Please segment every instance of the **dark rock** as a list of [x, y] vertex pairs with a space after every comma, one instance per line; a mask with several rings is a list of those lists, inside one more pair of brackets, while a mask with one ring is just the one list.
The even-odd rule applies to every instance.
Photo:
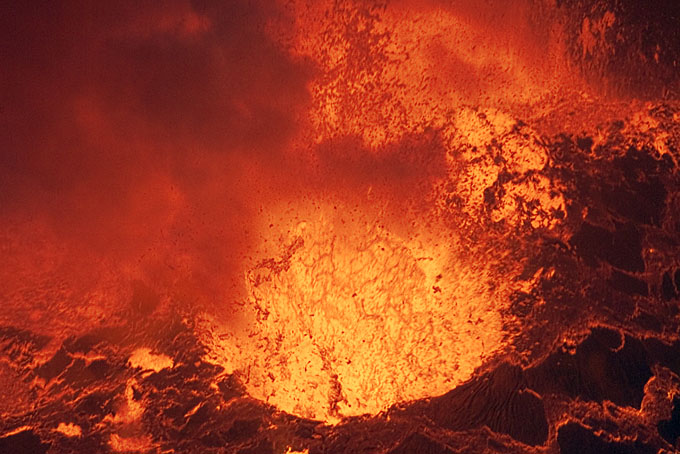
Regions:
[[459, 431], [487, 426], [495, 432], [507, 434], [523, 443], [536, 446], [546, 442], [548, 434], [548, 426], [542, 399], [527, 389], [521, 368], [504, 363], [491, 372], [458, 387], [443, 396], [431, 399], [424, 410], [436, 424], [448, 429]]
[[452, 454], [453, 452], [445, 446], [420, 433], [416, 432], [409, 435], [396, 447], [389, 452], [389, 454], [412, 454], [416, 453], [421, 454]]
[[112, 377], [114, 374], [124, 372], [123, 365], [117, 368], [107, 360], [103, 359], [98, 359], [87, 364], [86, 361], [80, 358], [76, 358], [62, 375], [65, 384], [74, 389], [82, 389]]
[[72, 363], [73, 359], [62, 346], [54, 355], [50, 360], [36, 369], [36, 374], [40, 377], [48, 381], [53, 379], [58, 376], [66, 370], [68, 366]]
[[57, 438], [52, 440], [52, 445], [48, 453], [80, 454], [81, 453], [107, 453], [112, 452], [109, 443], [109, 438], [104, 436], [104, 433], [98, 431], [98, 433], [75, 438], [57, 435]]
[[680, 436], [680, 397], [675, 397], [673, 404], [673, 408], [670, 419], [660, 421], [657, 426], [659, 434], [670, 444], [674, 446]]
[[33, 355], [47, 345], [50, 339], [48, 336], [36, 334], [30, 331], [21, 329], [11, 326], [4, 326], [0, 328], [0, 353], [7, 355], [12, 362], [16, 364], [26, 365], [33, 359]]
[[606, 262], [620, 269], [631, 272], [642, 272], [646, 269], [641, 253], [642, 249], [642, 237], [638, 228], [631, 224], [618, 224], [613, 232], [601, 227], [584, 222], [579, 231], [570, 239], [570, 243], [576, 251], [590, 266], [594, 266], [600, 261]]
[[0, 454], [46, 454], [51, 445], [42, 442], [41, 438], [29, 429], [0, 439]]
[[667, 272], [663, 274], [662, 280], [661, 291], [662, 296], [665, 301], [669, 301], [677, 297], [677, 293], [676, 289], [673, 284], [670, 274]]
[[91, 351], [94, 347], [98, 345], [104, 341], [101, 336], [91, 333], [78, 337], [72, 336], [65, 340], [63, 345], [66, 350], [70, 353], [87, 353]]
[[510, 309], [513, 315], [520, 317], [525, 317], [531, 313], [533, 307], [537, 301], [535, 296], [525, 292], [519, 291], [515, 291], [510, 297], [511, 305]]
[[589, 337], [578, 346], [574, 354], [564, 351], [554, 352], [542, 363], [536, 367], [526, 371], [528, 384], [541, 394], [549, 393], [564, 394], [570, 397], [599, 402], [609, 400], [620, 406], [624, 405], [639, 408], [644, 394], [644, 386], [652, 375], [649, 358], [641, 342], [631, 337], [626, 337], [623, 345], [620, 349], [620, 333], [607, 329], [593, 329]]
[[95, 379], [90, 373], [86, 371], [86, 361], [80, 358], [76, 358], [62, 375], [64, 383], [65, 383], [74, 389], [81, 389], [91, 384]]
[[632, 296], [633, 295], [648, 296], [649, 292], [647, 283], [644, 281], [637, 278], [613, 269], [610, 281], [611, 286], [615, 289]]
[[250, 419], [244, 420], [237, 419], [233, 423], [229, 430], [225, 434], [227, 439], [231, 442], [245, 440], [255, 436], [260, 428], [262, 421], [255, 419]]
[[274, 454], [274, 449], [273, 444], [268, 439], [263, 439], [256, 443], [252, 446], [246, 447], [239, 450], [237, 454]]
[[583, 151], [587, 151], [587, 152], [591, 151], [594, 142], [591, 137], [580, 137], [576, 139], [576, 143], [579, 149]]
[[97, 380], [102, 380], [107, 378], [114, 374], [115, 370], [115, 366], [108, 361], [104, 359], [98, 359], [91, 362], [86, 368], [93, 378]]
[[201, 444], [207, 447], [217, 448], [225, 446], [227, 442], [223, 435], [218, 432], [207, 432], [206, 434], [200, 437]]
[[670, 345], [658, 339], [649, 337], [643, 340], [643, 344], [646, 350], [652, 364], [657, 364], [666, 367], [680, 376], [680, 341], [677, 341]]
[[78, 401], [75, 407], [76, 413], [95, 416], [103, 417], [107, 414], [112, 412], [113, 410], [112, 402], [113, 396], [102, 392], [94, 392], [85, 396]]
[[218, 383], [218, 387], [222, 395], [223, 401], [228, 401], [234, 398], [243, 396], [245, 393], [245, 389], [239, 380], [237, 376], [232, 374], [222, 380]]
[[299, 420], [296, 427], [295, 431], [295, 435], [299, 437], [308, 439], [312, 439], [314, 435], [316, 426], [320, 424], [318, 421]]
[[66, 339], [63, 344], [63, 348], [70, 353], [88, 353], [103, 345], [116, 346], [130, 345], [132, 334], [130, 327], [121, 325], [111, 325], [97, 328], [81, 336], [76, 337], [72, 336]]
[[652, 447], [638, 441], [621, 443], [617, 442], [609, 442], [597, 436], [583, 426], [577, 423], [571, 422], [562, 426], [558, 431], [557, 441], [560, 448], [561, 454], [655, 454], [657, 450]]
[[658, 315], [652, 314], [647, 311], [643, 310], [638, 310], [638, 312], [631, 320], [631, 322], [647, 331], [661, 332], [663, 325], [660, 320]]
[[650, 162], [648, 157], [642, 157], [644, 153], [636, 150], [630, 152], [624, 157], [614, 161], [614, 165], [622, 168], [624, 180], [622, 184], [615, 186], [604, 186], [602, 192], [603, 202], [607, 208], [619, 216], [631, 221], [637, 225], [647, 224], [645, 225], [661, 226], [667, 193], [663, 184], [654, 174], [659, 172], [655, 169], [657, 162]]
[[208, 401], [200, 403], [198, 408], [188, 417], [185, 428], [183, 432], [189, 431], [193, 433], [198, 433], [200, 429], [205, 423], [211, 419], [213, 419], [217, 411], [212, 401], [208, 400]]

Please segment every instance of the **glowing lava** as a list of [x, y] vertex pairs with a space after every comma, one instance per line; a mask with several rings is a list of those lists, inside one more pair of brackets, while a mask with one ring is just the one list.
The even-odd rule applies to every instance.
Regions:
[[461, 266], [453, 254], [454, 244], [428, 242], [420, 237], [404, 238], [394, 234], [380, 223], [341, 215], [333, 210], [320, 209], [316, 216], [300, 223], [291, 230], [279, 257], [263, 260], [248, 272], [246, 278], [249, 297], [244, 310], [250, 320], [245, 334], [223, 344], [224, 356], [239, 367], [241, 377], [249, 393], [290, 413], [331, 422], [343, 416], [377, 413], [396, 403], [444, 393], [469, 377], [482, 360], [501, 346], [504, 334], [499, 313], [500, 298], [491, 292], [482, 268], [475, 270]]

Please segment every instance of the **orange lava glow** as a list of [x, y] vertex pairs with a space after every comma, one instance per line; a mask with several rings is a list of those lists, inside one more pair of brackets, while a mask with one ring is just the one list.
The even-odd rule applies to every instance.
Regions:
[[[498, 12], [449, 8], [433, 3], [416, 10], [402, 2], [379, 6], [355, 2], [296, 2], [286, 3], [295, 25], [283, 31], [272, 24], [271, 31], [300, 58], [311, 58], [320, 69], [310, 86], [313, 98], [309, 111], [310, 129], [298, 137], [294, 150], [304, 151], [312, 144], [331, 143], [336, 137], [359, 137], [361, 141], [342, 151], [351, 155], [360, 146], [378, 159], [395, 152], [387, 147], [410, 134], [434, 128], [445, 158], [440, 176], [426, 179], [423, 193], [407, 196], [419, 209], [402, 212], [398, 223], [385, 213], [394, 209], [391, 192], [356, 183], [349, 174], [342, 182], [342, 169], [327, 169], [340, 187], [318, 191], [308, 187], [306, 196], [264, 204], [260, 247], [245, 272], [246, 295], [239, 311], [240, 331], [210, 318], [212, 360], [239, 374], [249, 394], [296, 415], [337, 423], [344, 416], [379, 413], [396, 403], [442, 394], [469, 378], [488, 359], [508, 348], [511, 334], [504, 329], [514, 321], [503, 314], [518, 268], [506, 265], [505, 276], [496, 268], [504, 252], [489, 252], [489, 244], [475, 245], [486, 253], [470, 254], [466, 228], [485, 217], [484, 191], [505, 171], [515, 176], [488, 217], [508, 229], [553, 230], [559, 227], [566, 206], [559, 188], [538, 173], [549, 161], [539, 134], [504, 112], [542, 100], [557, 82], [559, 41], [536, 41], [535, 33], [550, 35], [550, 30], [531, 29], [527, 11], [505, 11], [511, 23], [523, 27], [520, 34], [505, 28], [489, 35], [488, 24], [498, 18]], [[396, 177], [384, 183], [391, 188], [409, 183]], [[454, 215], [452, 197], [463, 201]], [[324, 160], [324, 155], [309, 158], [313, 165]], [[361, 207], [391, 207], [382, 212]], [[470, 108], [469, 103], [496, 107]], [[550, 64], [545, 66], [544, 52], [548, 52]]]
[[[548, 264], [526, 277], [516, 250], [520, 235], [566, 244], [567, 195], [563, 182], [546, 174], [551, 162], [546, 137], [570, 121], [568, 131], [580, 131], [602, 119], [581, 118], [571, 104], [576, 98], [595, 117], [607, 107], [595, 94], [568, 57], [562, 12], [549, 0], [447, 2], [442, 0], [280, 0], [219, 7], [179, 0], [166, 10], [153, 6], [100, 29], [87, 21], [117, 16], [106, 10], [89, 9], [82, 35], [59, 37], [58, 44], [71, 52], [68, 70], [48, 59], [57, 81], [31, 80], [37, 94], [22, 116], [7, 121], [25, 155], [3, 158], [0, 201], [0, 237], [3, 266], [0, 273], [0, 321], [5, 325], [38, 332], [49, 338], [34, 356], [44, 366], [65, 341], [104, 327], [132, 326], [130, 335], [106, 334], [124, 346], [116, 360], [140, 375], [126, 378], [104, 419], [108, 446], [117, 453], [161, 449], [144, 427], [145, 404], [135, 397], [139, 379], [173, 370], [179, 362], [157, 350], [149, 320], [180, 307], [201, 321], [198, 340], [206, 346], [205, 359], [237, 377], [248, 395], [293, 415], [334, 424], [353, 416], [378, 414], [397, 404], [444, 394], [474, 376], [494, 360], [510, 354], [521, 320], [508, 309], [514, 292], [531, 293], [541, 272], [551, 276]], [[678, 164], [669, 133], [654, 131], [660, 125], [641, 104], [628, 103], [627, 145], [657, 149]], [[584, 19], [577, 42], [583, 58], [614, 52], [606, 37], [618, 18], [608, 11], [598, 21]], [[28, 385], [15, 379], [0, 399], [17, 394], [10, 411], [29, 412]], [[21, 127], [35, 114], [34, 108], [54, 119], [38, 133]], [[71, 422], [57, 422], [52, 430], [75, 440], [86, 430]], [[595, 147], [607, 134], [588, 130]], [[88, 364], [99, 358], [68, 354]], [[47, 395], [55, 382], [38, 383]], [[15, 78], [24, 82], [24, 67]]]
[[443, 393], [469, 377], [482, 361], [503, 346], [504, 335], [499, 310], [502, 304], [501, 291], [490, 292], [488, 269], [463, 264], [456, 257], [455, 234], [431, 225], [427, 235], [418, 234], [425, 227], [414, 221], [412, 236], [406, 237], [390, 232], [389, 227], [360, 213], [351, 213], [339, 206], [322, 205], [286, 228], [287, 234], [277, 255], [261, 261], [246, 274], [248, 298], [243, 310], [247, 322], [243, 335], [223, 337], [222, 354], [240, 374], [250, 394], [290, 413], [327, 421], [337, 421], [340, 417], [380, 412], [395, 403]]

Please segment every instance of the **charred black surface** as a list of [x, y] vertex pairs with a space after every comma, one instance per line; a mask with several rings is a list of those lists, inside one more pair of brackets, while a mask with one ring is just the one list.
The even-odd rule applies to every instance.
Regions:
[[642, 244], [642, 238], [639, 229], [632, 224], [616, 224], [613, 231], [585, 222], [577, 233], [571, 238], [570, 243], [581, 257], [591, 266], [595, 266], [600, 262], [606, 262], [620, 269], [632, 272], [643, 272], [646, 268], [641, 254]]
[[673, 446], [676, 446], [677, 441], [680, 436], [680, 397], [676, 397], [673, 402], [673, 407], [670, 419], [660, 421], [658, 424], [658, 432], [667, 442]]
[[396, 447], [388, 452], [391, 454], [410, 454], [414, 453], [427, 454], [452, 454], [453, 452], [443, 445], [433, 440], [422, 434], [416, 432], [410, 435]]
[[527, 370], [527, 381], [531, 387], [541, 394], [564, 394], [570, 397], [599, 402], [609, 400], [621, 406], [628, 406], [639, 408], [644, 394], [644, 386], [652, 375], [649, 359], [641, 342], [636, 339], [626, 336], [621, 347], [621, 338], [618, 332], [606, 329], [594, 329], [585, 341], [577, 346], [574, 353], [563, 351], [553, 353], [541, 364], [534, 368]]
[[658, 451], [654, 448], [636, 440], [633, 442], [612, 442], [602, 439], [580, 424], [571, 422], [566, 424], [559, 429], [557, 439], [561, 454], [654, 454]]
[[665, 301], [670, 301], [678, 297], [677, 291], [674, 285], [670, 274], [667, 272], [663, 274], [661, 288], [662, 296]]
[[15, 454], [19, 453], [26, 454], [46, 454], [51, 445], [42, 442], [41, 438], [30, 430], [26, 430], [6, 437], [0, 438], [0, 454]]
[[525, 444], [538, 445], [545, 443], [548, 435], [548, 426], [542, 399], [527, 387], [522, 371], [519, 367], [503, 364], [492, 372], [463, 385], [440, 397], [434, 398], [424, 405], [415, 405], [411, 411], [423, 411], [438, 425], [447, 429], [460, 431], [487, 426], [496, 432], [506, 434]]
[[63, 373], [72, 362], [73, 358], [68, 354], [64, 348], [60, 348], [50, 360], [36, 370], [36, 374], [40, 377], [48, 381], [53, 379]]
[[625, 273], [613, 269], [610, 280], [610, 284], [614, 289], [632, 296], [636, 295], [643, 296], [648, 296], [649, 292], [648, 285], [645, 281]]
[[613, 160], [612, 165], [619, 173], [609, 182], [602, 184], [602, 200], [607, 210], [622, 218], [629, 220], [639, 226], [642, 225], [661, 226], [667, 195], [666, 187], [659, 176], [667, 172], [665, 161], [654, 159], [651, 150], [641, 150], [634, 148], [629, 148], [626, 154]]
[[[603, 2], [595, 0], [561, 0], [556, 3], [565, 11], [570, 36], [569, 41], [572, 57], [586, 77], [614, 93], [635, 95], [648, 98], [677, 95], [678, 79], [677, 62], [680, 58], [680, 35], [677, 25], [680, 20], [680, 6], [672, 0], [655, 0], [643, 3], [623, 0]], [[584, 45], [590, 37], [592, 45]]]
[[667, 343], [655, 338], [648, 338], [643, 341], [645, 348], [648, 353], [650, 360], [654, 363], [668, 368], [676, 374], [680, 375], [680, 340], [673, 343]]

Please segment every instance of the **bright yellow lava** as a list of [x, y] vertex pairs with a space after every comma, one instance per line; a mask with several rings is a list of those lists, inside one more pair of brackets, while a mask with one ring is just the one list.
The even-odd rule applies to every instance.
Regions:
[[296, 415], [333, 422], [344, 416], [378, 413], [393, 404], [444, 393], [470, 377], [486, 356], [499, 349], [503, 338], [502, 322], [498, 310], [500, 298], [498, 290], [491, 292], [488, 287], [489, 278], [483, 269], [463, 269], [451, 254], [452, 245], [430, 243], [422, 239], [401, 238], [375, 222], [349, 221], [329, 210], [292, 228], [280, 256], [262, 261], [248, 272], [246, 278], [249, 297], [244, 309], [250, 321], [245, 333], [237, 339], [221, 338], [223, 354], [239, 373], [250, 395]]

